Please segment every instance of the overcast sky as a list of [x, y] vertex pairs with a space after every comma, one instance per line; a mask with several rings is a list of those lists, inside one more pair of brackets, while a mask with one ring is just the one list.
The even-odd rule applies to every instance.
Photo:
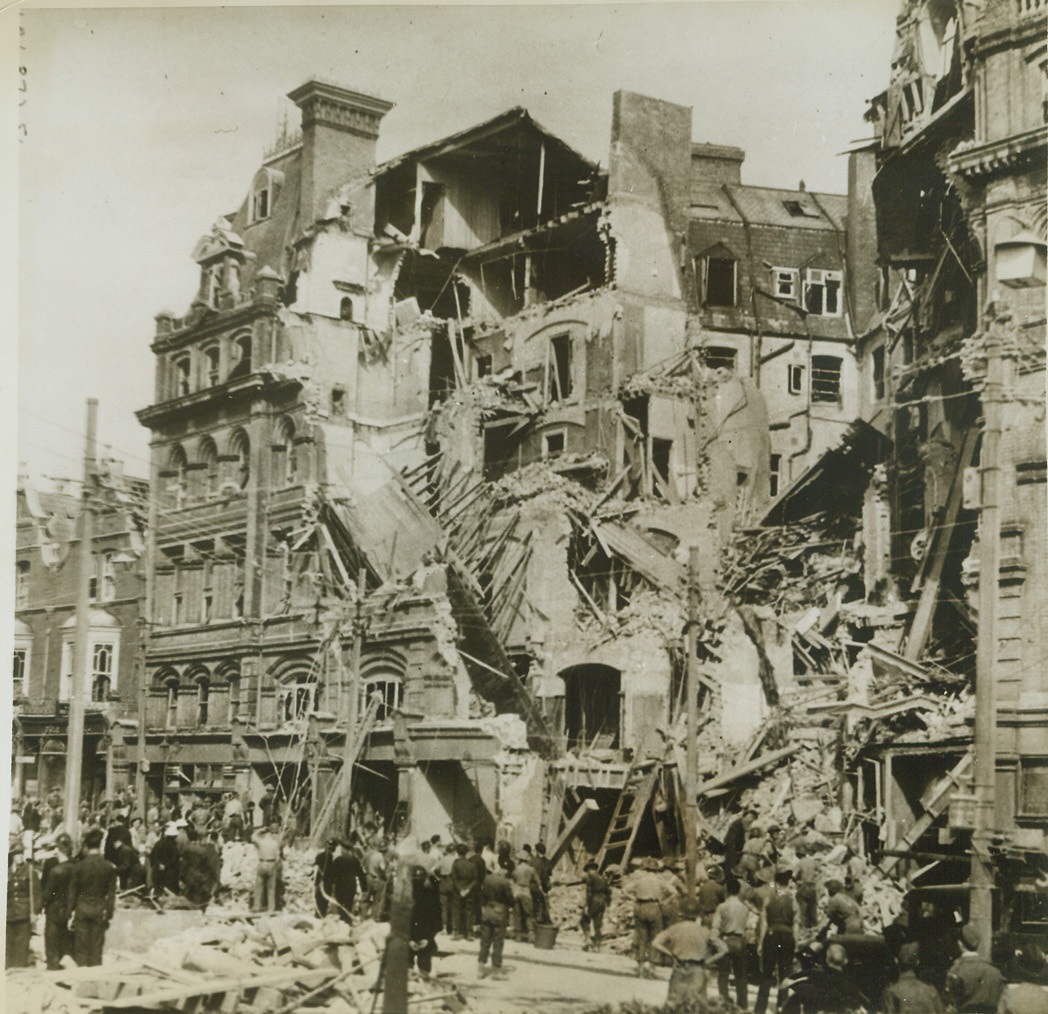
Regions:
[[845, 193], [847, 160], [837, 155], [850, 141], [865, 136], [864, 103], [887, 85], [898, 0], [740, 0], [689, 4], [461, 7], [416, 6], [22, 9], [25, 137], [19, 149], [18, 459], [36, 475], [80, 475], [86, 398], [100, 400], [99, 438], [132, 474], [147, 475], [148, 434], [132, 416], [153, 397], [152, 317], [162, 309], [185, 313], [198, 277], [189, 253], [218, 215], [236, 210], [285, 113], [297, 127], [297, 111], [283, 96], [313, 75], [395, 102], [382, 124], [379, 159], [469, 126], [513, 105], [524, 105], [543, 125], [606, 167], [613, 91], [625, 88], [693, 107], [693, 138], [744, 147], [743, 182]]

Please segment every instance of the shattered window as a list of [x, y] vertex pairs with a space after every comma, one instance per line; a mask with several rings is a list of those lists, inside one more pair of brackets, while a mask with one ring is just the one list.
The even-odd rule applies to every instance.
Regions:
[[563, 400], [569, 397], [572, 391], [571, 362], [571, 341], [569, 335], [564, 334], [553, 337], [550, 342], [548, 365], [548, 402], [555, 402]]
[[835, 270], [809, 269], [806, 274], [804, 297], [805, 308], [812, 314], [828, 316], [841, 316], [840, 298], [841, 292], [842, 272]]
[[841, 377], [842, 359], [834, 356], [812, 356], [812, 388], [811, 397], [813, 402], [839, 402], [841, 394]]
[[403, 685], [399, 676], [393, 674], [379, 678], [368, 679], [363, 686], [363, 700], [360, 705], [360, 715], [365, 712], [369, 698], [376, 692], [381, 698], [375, 720], [381, 722], [391, 718], [393, 712], [401, 708]]
[[552, 431], [543, 434], [543, 457], [554, 457], [564, 453], [566, 446], [566, 430], [561, 429]]
[[704, 262], [704, 304], [708, 306], [723, 307], [732, 307], [736, 305], [737, 296], [736, 289], [736, 260], [727, 258], [707, 257]]
[[704, 359], [706, 366], [712, 369], [723, 369], [734, 372], [736, 368], [737, 350], [731, 347], [713, 346], [705, 346], [704, 351]]

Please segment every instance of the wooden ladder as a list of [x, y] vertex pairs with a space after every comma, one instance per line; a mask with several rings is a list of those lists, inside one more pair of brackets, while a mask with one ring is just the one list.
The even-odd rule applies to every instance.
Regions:
[[597, 865], [603, 869], [608, 865], [614, 863], [625, 869], [629, 861], [642, 817], [650, 800], [661, 766], [656, 760], [650, 760], [631, 765], [619, 796], [603, 842], [596, 856]]

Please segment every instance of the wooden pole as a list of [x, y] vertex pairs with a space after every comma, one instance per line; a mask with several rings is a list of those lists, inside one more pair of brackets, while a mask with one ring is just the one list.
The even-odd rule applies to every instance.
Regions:
[[97, 399], [88, 399], [81, 512], [79, 566], [72, 680], [69, 704], [64, 812], [64, 825], [77, 843], [79, 836], [79, 805], [81, 792], [86, 700], [89, 688], [88, 659], [90, 616], [90, 580], [94, 569], [93, 546], [93, 505], [91, 501], [96, 464]]
[[990, 845], [995, 822], [996, 749], [995, 673], [997, 653], [997, 623], [1000, 520], [999, 515], [1000, 482], [999, 447], [1001, 432], [1000, 410], [1002, 371], [1000, 340], [991, 323], [986, 340], [987, 370], [983, 398], [983, 434], [980, 456], [982, 483], [979, 528], [979, 605], [976, 664], [974, 746], [974, 786], [977, 803], [972, 842], [970, 920], [981, 932], [980, 956], [989, 959], [993, 922], [993, 890], [994, 876]]
[[395, 876], [391, 906], [390, 932], [386, 945], [384, 965], [383, 993], [383, 1014], [406, 1014], [408, 1002], [408, 961], [413, 904], [413, 889], [410, 864], [401, 857]]
[[694, 902], [696, 895], [696, 832], [698, 816], [697, 794], [698, 784], [698, 752], [696, 740], [698, 729], [698, 716], [697, 695], [698, 683], [697, 634], [700, 604], [699, 581], [699, 548], [693, 544], [689, 549], [688, 594], [688, 626], [686, 645], [688, 653], [686, 671], [686, 711], [687, 721], [684, 824], [685, 836], [685, 878], [688, 898]]
[[339, 821], [336, 817], [336, 826], [341, 828], [347, 836], [352, 829], [350, 823], [350, 803], [351, 795], [348, 790], [352, 773], [349, 769], [355, 760], [353, 743], [355, 739], [353, 733], [360, 721], [359, 708], [359, 693], [362, 685], [360, 675], [363, 636], [364, 632], [363, 606], [366, 589], [367, 573], [365, 567], [360, 567], [358, 572], [350, 671], [344, 682], [347, 694], [344, 703], [344, 714], [346, 719], [344, 764], [348, 768], [342, 772], [347, 785], [346, 809]]

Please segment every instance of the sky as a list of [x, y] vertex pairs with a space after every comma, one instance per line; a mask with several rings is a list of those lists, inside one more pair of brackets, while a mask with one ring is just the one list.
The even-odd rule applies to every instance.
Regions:
[[582, 153], [607, 166], [613, 92], [624, 88], [693, 107], [693, 139], [745, 148], [742, 182], [845, 193], [847, 160], [838, 153], [868, 132], [862, 118], [866, 102], [887, 85], [899, 0], [734, 0], [727, 2], [526, 6], [336, 6], [21, 8], [17, 171], [17, 463], [33, 476], [80, 476], [87, 398], [99, 400], [99, 449], [125, 461], [128, 474], [148, 475], [148, 433], [133, 416], [153, 400], [153, 317], [163, 309], [184, 314], [198, 282], [190, 251], [218, 216], [238, 208], [266, 147], [276, 139], [284, 116], [296, 128], [299, 114], [285, 94], [314, 75], [396, 103], [382, 123], [379, 160], [464, 128], [517, 104]]

